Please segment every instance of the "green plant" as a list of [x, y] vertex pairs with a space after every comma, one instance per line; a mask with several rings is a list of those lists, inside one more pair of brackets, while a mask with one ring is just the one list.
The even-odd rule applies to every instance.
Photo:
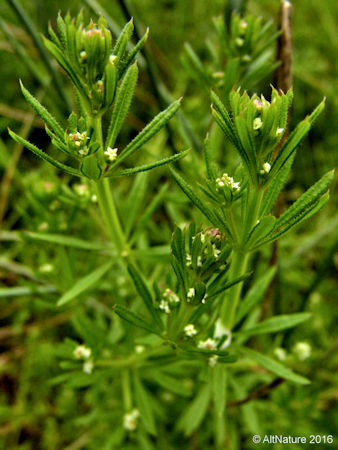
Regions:
[[[202, 214], [203, 225], [193, 223], [186, 227], [176, 227], [172, 237], [170, 256], [171, 271], [151, 269], [143, 260], [153, 252], [140, 238], [140, 229], [135, 226], [132, 208], [138, 208], [147, 185], [143, 174], [137, 176], [126, 201], [130, 209], [123, 225], [113, 197], [120, 177], [147, 171], [178, 160], [188, 154], [184, 152], [154, 162], [125, 169], [121, 165], [165, 126], [179, 108], [180, 101], [176, 101], [156, 117], [122, 150], [115, 145], [130, 106], [137, 79], [138, 71], [134, 58], [145, 42], [148, 32], [128, 54], [127, 50], [133, 29], [132, 21], [126, 25], [112, 49], [110, 33], [103, 18], [84, 27], [81, 14], [75, 20], [68, 16], [58, 18], [58, 35], [50, 28], [51, 40], [45, 40], [45, 45], [72, 80], [79, 108], [71, 114], [65, 128], [21, 85], [24, 97], [46, 124], [46, 130], [54, 147], [66, 156], [56, 159], [10, 130], [10, 135], [17, 142], [67, 174], [84, 180], [78, 189], [80, 201], [65, 184], [60, 190], [67, 204], [81, 203], [85, 212], [93, 195], [97, 198], [107, 238], [102, 245], [91, 234], [86, 241], [76, 236], [44, 233], [24, 233], [22, 238], [45, 242], [53, 242], [64, 247], [100, 252], [98, 258], [102, 263], [98, 268], [96, 259], [90, 272], [62, 286], [62, 295], [56, 294], [57, 306], [71, 309], [85, 292], [94, 292], [94, 313], [89, 312], [86, 304], [72, 320], [78, 339], [67, 339], [57, 350], [64, 372], [53, 379], [54, 386], [62, 383], [72, 388], [88, 388], [91, 413], [82, 418], [82, 424], [98, 425], [104, 415], [106, 439], [101, 436], [100, 446], [107, 448], [130, 447], [153, 448], [150, 436], [156, 436], [163, 445], [169, 408], [163, 407], [149, 388], [159, 395], [163, 389], [178, 396], [180, 417], [175, 424], [175, 432], [191, 436], [205, 419], [211, 424], [199, 439], [200, 445], [210, 445], [211, 434], [216, 448], [222, 448], [226, 439], [225, 426], [227, 391], [242, 392], [239, 380], [251, 369], [252, 361], [267, 371], [254, 379], [260, 382], [269, 379], [268, 372], [295, 383], [305, 384], [309, 381], [271, 356], [253, 349], [248, 339], [284, 331], [310, 318], [310, 313], [278, 314], [260, 322], [258, 306], [275, 272], [273, 267], [255, 281], [242, 297], [242, 285], [251, 277], [249, 257], [317, 212], [328, 200], [328, 189], [334, 172], [327, 173], [279, 217], [274, 217], [271, 212], [289, 174], [298, 146], [323, 108], [324, 101], [291, 132], [276, 155], [275, 150], [286, 131], [288, 111], [292, 100], [292, 92], [283, 93], [273, 89], [270, 101], [239, 89], [222, 93], [226, 107], [215, 91], [211, 92], [212, 114], [217, 124], [238, 153], [235, 169], [229, 175], [218, 162], [212, 135], [206, 138], [204, 148], [205, 176], [197, 179], [191, 173], [194, 162], [184, 162], [185, 174], [172, 169], [172, 176], [184, 193]], [[115, 273], [132, 279], [138, 297], [128, 282], [128, 303], [123, 295], [116, 295], [117, 301], [98, 302], [101, 295], [108, 296], [118, 289], [119, 280]], [[145, 227], [156, 204], [167, 187], [163, 185], [138, 223]], [[109, 116], [107, 132], [102, 133], [102, 121]], [[198, 381], [192, 384], [179, 382], [179, 377]], [[241, 23], [237, 15], [233, 17], [233, 27]], [[237, 81], [230, 77], [228, 91]], [[212, 421], [206, 416], [211, 404]], [[252, 28], [256, 22], [250, 18], [247, 22]], [[112, 403], [106, 392], [114, 393]], [[256, 45], [254, 34], [249, 44]], [[237, 77], [237, 65], [232, 65]], [[239, 72], [240, 79], [246, 76]]]

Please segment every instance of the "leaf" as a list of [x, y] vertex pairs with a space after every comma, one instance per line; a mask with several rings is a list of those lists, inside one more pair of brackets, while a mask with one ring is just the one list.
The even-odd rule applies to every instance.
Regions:
[[193, 431], [197, 429], [203, 420], [206, 414], [210, 399], [211, 393], [211, 387], [210, 383], [205, 383], [201, 388], [194, 400], [190, 404], [186, 409], [178, 420], [177, 429], [184, 431], [186, 435], [191, 435]]
[[123, 150], [119, 156], [115, 164], [121, 163], [124, 160], [130, 156], [147, 142], [166, 125], [169, 120], [170, 120], [180, 107], [181, 99], [175, 101], [164, 110], [154, 117], [152, 121], [130, 142]]
[[195, 75], [195, 79], [204, 87], [208, 89], [212, 85], [212, 81], [208, 75], [205, 68], [202, 63], [200, 59], [189, 43], [184, 43], [185, 58], [187, 63], [193, 70], [193, 74]]
[[280, 170], [277, 176], [269, 178], [269, 184], [265, 194], [263, 200], [260, 213], [260, 216], [263, 216], [269, 213], [273, 207], [278, 197], [278, 196], [285, 184], [291, 169], [296, 153], [295, 151], [285, 164]]
[[221, 419], [224, 415], [226, 404], [226, 376], [227, 374], [225, 366], [219, 365], [217, 364], [212, 372], [212, 389], [213, 399], [215, 414]]
[[82, 162], [80, 168], [81, 171], [84, 176], [92, 180], [96, 180], [96, 181], [100, 179], [102, 172], [102, 170], [95, 156], [96, 155], [90, 155], [86, 157], [85, 157]]
[[119, 69], [119, 77], [122, 77], [125, 71], [134, 59], [139, 51], [142, 49], [146, 42], [148, 38], [149, 34], [149, 28], [147, 28], [146, 32], [144, 35], [137, 43], [129, 53], [127, 57], [122, 61], [120, 66]]
[[35, 111], [46, 123], [53, 132], [64, 142], [64, 137], [65, 133], [64, 131], [57, 121], [49, 112], [45, 107], [41, 105], [39, 101], [25, 88], [23, 84], [20, 79], [20, 86], [23, 94], [25, 98], [29, 104]]
[[63, 245], [67, 247], [71, 247], [80, 249], [85, 250], [106, 250], [110, 248], [109, 245], [96, 242], [87, 241], [69, 236], [58, 234], [43, 233], [24, 231], [19, 234], [23, 237], [30, 240], [34, 240], [38, 241], [47, 242], [57, 245]]
[[200, 210], [209, 220], [210, 222], [216, 226], [219, 226], [219, 221], [215, 216], [213, 211], [197, 196], [191, 187], [174, 169], [170, 168], [173, 177], [182, 190], [186, 195]]
[[113, 147], [115, 143], [117, 137], [120, 131], [129, 109], [136, 85], [138, 76], [138, 68], [135, 62], [128, 70], [122, 81], [117, 93], [106, 140], [106, 147]]
[[152, 324], [148, 322], [141, 317], [137, 315], [129, 309], [126, 308], [121, 305], [114, 305], [113, 308], [114, 312], [120, 317], [124, 320], [130, 323], [135, 326], [146, 330], [151, 333], [155, 334], [159, 334], [158, 333]]
[[133, 18], [128, 22], [126, 23], [119, 36], [113, 49], [113, 53], [117, 58], [118, 62], [122, 58], [125, 52], [125, 50], [134, 30]]
[[246, 347], [241, 347], [240, 350], [241, 353], [250, 359], [255, 361], [261, 366], [279, 376], [295, 383], [302, 384], [308, 384], [311, 382], [304, 377], [295, 373], [290, 369], [286, 367], [278, 362], [260, 353]]
[[277, 221], [276, 217], [270, 215], [262, 218], [259, 223], [255, 225], [250, 234], [246, 243], [246, 248], [250, 248], [252, 246], [257, 242], [262, 239], [264, 239], [267, 235], [271, 233], [275, 227], [276, 221]]
[[253, 336], [262, 334], [273, 333], [281, 331], [296, 326], [301, 323], [309, 319], [313, 315], [310, 313], [305, 313], [298, 313], [286, 315], [278, 315], [270, 318], [250, 328], [244, 330], [240, 330], [240, 334], [250, 335]]
[[310, 206], [307, 210], [303, 211], [300, 215], [295, 217], [282, 229], [275, 234], [270, 237], [269, 236], [264, 240], [259, 242], [253, 250], [257, 250], [260, 247], [267, 244], [272, 242], [285, 234], [289, 231], [295, 226], [310, 218], [315, 214], [328, 202], [329, 198], [329, 193], [327, 192], [313, 205]]
[[224, 291], [248, 278], [250, 275], [251, 277], [252, 272], [248, 272], [250, 273], [247, 273], [228, 282], [222, 287], [211, 293], [209, 294], [208, 292], [208, 299], [209, 299], [218, 295]]
[[242, 301], [239, 305], [236, 316], [235, 323], [236, 324], [244, 318], [251, 310], [262, 298], [267, 288], [276, 272], [276, 267], [271, 267], [264, 275], [257, 280], [248, 292]]
[[280, 170], [288, 160], [296, 149], [299, 144], [309, 131], [311, 126], [308, 117], [301, 122], [297, 125], [296, 129], [292, 132], [287, 140], [280, 150], [276, 158], [273, 163], [269, 176], [273, 178]]
[[157, 326], [161, 330], [163, 326], [160, 316], [153, 303], [152, 296], [146, 284], [138, 270], [132, 264], [128, 264], [128, 271], [133, 281], [137, 291], [142, 298], [147, 309]]
[[71, 288], [71, 289], [64, 293], [57, 303], [57, 306], [62, 306], [74, 299], [87, 290], [93, 286], [106, 274], [113, 264], [111, 260], [92, 272], [79, 280]]
[[146, 165], [139, 166], [127, 169], [117, 172], [111, 172], [113, 173], [108, 172], [108, 177], [115, 177], [134, 174], [135, 173], [147, 171], [179, 160], [186, 156], [189, 150], [187, 150], [182, 152]]
[[334, 177], [334, 170], [328, 172], [318, 181], [311, 187], [295, 202], [278, 218], [276, 225], [276, 229], [281, 228], [291, 220], [295, 218], [319, 200], [320, 197], [326, 192]]
[[80, 171], [69, 166], [64, 165], [51, 157], [35, 146], [35, 145], [24, 139], [9, 129], [8, 131], [11, 137], [17, 142], [38, 156], [51, 164], [67, 173], [80, 177], [83, 177]]
[[41, 294], [45, 294], [58, 293], [57, 289], [53, 286], [37, 286], [27, 287], [23, 286], [7, 287], [0, 287], [0, 298], [4, 298], [22, 296]]
[[140, 379], [136, 371], [134, 371], [133, 381], [135, 393], [135, 397], [136, 405], [140, 413], [140, 416], [146, 430], [152, 435], [156, 435], [156, 428], [154, 414], [149, 396]]
[[151, 369], [151, 375], [150, 379], [154, 381], [163, 388], [167, 391], [168, 390], [180, 396], [186, 397], [191, 395], [190, 390], [182, 383], [180, 379], [174, 377], [167, 374], [162, 371], [154, 369]]

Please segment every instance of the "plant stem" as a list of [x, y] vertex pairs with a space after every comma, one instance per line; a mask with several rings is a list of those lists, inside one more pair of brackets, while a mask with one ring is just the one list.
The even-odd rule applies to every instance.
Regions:
[[132, 406], [132, 400], [130, 384], [130, 373], [128, 369], [127, 369], [122, 372], [122, 384], [123, 400], [125, 412], [131, 410]]
[[[107, 228], [109, 236], [115, 245], [117, 250], [120, 254], [124, 253], [128, 253], [128, 249], [125, 236], [123, 231], [121, 225], [111, 191], [109, 181], [106, 177], [95, 182], [96, 191], [98, 199], [99, 206]], [[98, 151], [100, 159], [104, 161], [103, 148], [102, 125], [100, 116], [90, 118], [92, 122], [96, 139], [100, 144], [100, 148]]]
[[[246, 272], [249, 258], [249, 253], [244, 249], [248, 235], [257, 221], [264, 191], [259, 188], [251, 187], [249, 193], [245, 219], [243, 227], [240, 234], [240, 247], [233, 250], [231, 264], [229, 272], [229, 281], [241, 276]], [[232, 329], [238, 304], [240, 299], [242, 287], [242, 281], [229, 289], [228, 294], [221, 307], [221, 316], [224, 326], [230, 330]]]

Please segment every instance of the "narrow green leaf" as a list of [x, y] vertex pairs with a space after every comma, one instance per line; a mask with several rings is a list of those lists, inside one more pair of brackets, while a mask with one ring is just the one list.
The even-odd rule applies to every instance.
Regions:
[[190, 404], [180, 417], [177, 424], [177, 428], [182, 431], [188, 436], [192, 434], [198, 428], [205, 417], [210, 400], [211, 392], [211, 383], [205, 383], [201, 388], [194, 400]]
[[250, 234], [247, 242], [245, 247], [250, 248], [250, 246], [254, 246], [254, 244], [260, 240], [265, 238], [266, 236], [272, 232], [275, 227], [276, 221], [276, 217], [272, 216], [264, 216], [260, 221], [253, 229]]
[[24, 231], [19, 234], [24, 238], [35, 241], [44, 242], [48, 242], [52, 244], [59, 245], [76, 248], [83, 250], [105, 250], [113, 248], [108, 244], [102, 244], [97, 242], [93, 242], [87, 241], [69, 236], [58, 234], [44, 233], [32, 232], [28, 231]]
[[308, 117], [309, 120], [311, 124], [311, 126], [324, 109], [325, 107], [325, 103], [326, 99], [324, 96], [324, 98], [322, 101], [314, 110]]
[[216, 226], [219, 226], [219, 221], [215, 216], [212, 210], [206, 205], [204, 201], [197, 196], [191, 187], [174, 169], [170, 168], [173, 177], [182, 190], [186, 195], [198, 208], [209, 220], [210, 222]]
[[113, 308], [114, 312], [120, 317], [124, 320], [139, 328], [145, 329], [146, 330], [154, 334], [158, 334], [158, 333], [152, 324], [148, 322], [141, 317], [137, 315], [129, 309], [126, 308], [121, 305], [115, 305]]
[[23, 94], [28, 103], [49, 127], [59, 138], [63, 143], [65, 133], [64, 131], [57, 121], [49, 112], [45, 107], [41, 105], [39, 101], [25, 88], [23, 84], [20, 79], [20, 86]]
[[155, 435], [157, 434], [154, 414], [149, 397], [148, 393], [141, 381], [136, 371], [134, 373], [133, 380], [135, 395], [136, 405], [140, 413], [140, 416], [145, 428], [150, 434]]
[[135, 173], [147, 171], [161, 166], [164, 165], [177, 161], [186, 156], [189, 150], [187, 150], [182, 152], [152, 163], [127, 169], [121, 171], [115, 172], [108, 172], [108, 177], [115, 177], [134, 174]]
[[57, 306], [61, 306], [69, 302], [93, 286], [106, 274], [113, 264], [111, 260], [92, 272], [79, 280], [71, 288], [71, 289], [64, 293], [57, 303]]
[[302, 140], [306, 135], [309, 131], [311, 126], [310, 122], [308, 118], [307, 118], [300, 122], [294, 131], [292, 132], [287, 140], [280, 150], [272, 166], [270, 173], [270, 177], [274, 177], [280, 170], [288, 160], [296, 149]]
[[261, 301], [267, 288], [269, 285], [276, 272], [276, 267], [271, 267], [268, 271], [255, 282], [239, 305], [236, 316], [235, 325], [240, 321], [251, 311], [253, 307], [257, 305], [259, 301]]
[[206, 88], [209, 89], [212, 84], [212, 81], [208, 74], [199, 57], [188, 42], [184, 44], [185, 57], [188, 64], [192, 69], [195, 76], [196, 81]]
[[148, 173], [139, 173], [134, 179], [134, 181], [128, 197], [126, 212], [125, 217], [125, 234], [128, 238], [132, 229], [135, 228], [135, 222], [143, 205], [144, 197], [145, 197], [148, 185], [149, 175]]
[[90, 155], [86, 157], [85, 157], [82, 162], [80, 168], [81, 171], [84, 176], [92, 180], [99, 180], [101, 176], [102, 172], [102, 170], [95, 156], [96, 155]]
[[260, 353], [246, 347], [241, 347], [240, 351], [243, 355], [256, 362], [261, 366], [270, 371], [278, 376], [299, 384], [308, 384], [311, 382], [304, 377], [295, 373], [290, 369], [286, 367], [278, 362]]
[[113, 49], [113, 53], [117, 58], [119, 62], [121, 58], [122, 58], [125, 52], [128, 43], [133, 33], [134, 29], [133, 18], [128, 22], [126, 23], [119, 36]]
[[130, 67], [125, 75], [119, 88], [117, 93], [110, 123], [107, 135], [106, 143], [106, 147], [113, 147], [115, 143], [117, 137], [120, 131], [129, 109], [136, 85], [138, 76], [138, 68], [136, 63]]
[[226, 380], [227, 370], [225, 366], [219, 365], [217, 364], [215, 368], [213, 369], [212, 374], [212, 388], [213, 400], [215, 411], [216, 416], [220, 417], [221, 419], [224, 415], [226, 404]]
[[153, 303], [152, 296], [143, 278], [136, 267], [129, 263], [128, 267], [128, 271], [133, 281], [137, 291], [142, 298], [147, 309], [157, 326], [161, 329], [163, 328], [162, 322], [160, 316], [158, 312], [155, 308]]
[[31, 151], [36, 155], [53, 165], [59, 169], [63, 170], [65, 172], [75, 176], [82, 177], [82, 175], [80, 171], [69, 166], [67, 166], [55, 160], [47, 154], [43, 152], [43, 151], [39, 149], [33, 144], [24, 139], [9, 129], [9, 133], [12, 138], [17, 142], [26, 148]]
[[263, 216], [269, 213], [273, 207], [277, 199], [279, 194], [284, 186], [286, 182], [292, 166], [296, 153], [295, 151], [290, 157], [283, 167], [279, 170], [278, 176], [270, 177], [268, 187], [264, 196], [260, 212], [260, 216]]
[[250, 272], [238, 277], [231, 281], [226, 283], [224, 286], [209, 294], [208, 292], [208, 299], [212, 298], [216, 296], [233, 286], [243, 281], [249, 277], [251, 276], [252, 272]]
[[121, 63], [119, 69], [119, 77], [122, 77], [125, 71], [128, 67], [134, 60], [136, 56], [142, 49], [146, 42], [148, 38], [149, 34], [149, 28], [147, 28], [146, 32], [143, 37], [142, 37], [128, 54], [128, 55]]
[[311, 317], [311, 313], [304, 312], [306, 313], [298, 313], [286, 315], [278, 315], [270, 318], [250, 328], [240, 331], [240, 334], [251, 335], [251, 336], [263, 334], [272, 333], [278, 332], [296, 326], [301, 323], [307, 320]]
[[167, 374], [162, 371], [151, 368], [151, 378], [149, 375], [149, 379], [153, 380], [159, 385], [167, 391], [168, 390], [180, 396], [186, 397], [191, 395], [190, 390], [182, 383], [180, 379], [178, 379], [173, 376]]
[[36, 286], [28, 287], [24, 286], [6, 287], [0, 287], [0, 298], [4, 298], [6, 299], [11, 297], [24, 296], [40, 294], [52, 294], [58, 292], [55, 286]]
[[329, 193], [327, 192], [314, 204], [311, 205], [304, 211], [299, 215], [290, 220], [279, 232], [272, 233], [271, 237], [267, 236], [267, 238], [257, 243], [257, 245], [251, 250], [256, 250], [260, 247], [269, 243], [270, 243], [284, 235], [289, 231], [295, 226], [310, 218], [315, 214], [328, 202], [329, 198]]
[[153, 119], [123, 150], [117, 159], [116, 164], [120, 163], [131, 155], [140, 148], [146, 143], [166, 125], [169, 120], [170, 120], [180, 107], [181, 99], [175, 101], [167, 108], [156, 116]]
[[312, 205], [317, 202], [322, 195], [327, 191], [334, 177], [334, 171], [329, 171], [318, 181], [311, 187], [278, 218], [276, 225], [276, 229], [281, 228], [291, 220], [299, 215]]

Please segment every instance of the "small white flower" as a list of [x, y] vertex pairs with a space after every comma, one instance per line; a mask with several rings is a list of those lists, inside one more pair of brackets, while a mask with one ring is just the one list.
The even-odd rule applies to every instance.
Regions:
[[[85, 147], [83, 148], [78, 151], [79, 155], [84, 156], [88, 155], [89, 150], [88, 147]], [[74, 144], [77, 145], [78, 145], [79, 142], [78, 142], [76, 143]]]
[[113, 162], [115, 159], [116, 161], [118, 149], [116, 148], [114, 148], [108, 147], [106, 151], [104, 153], [109, 161]]
[[85, 184], [75, 184], [74, 187], [74, 191], [80, 196], [84, 196], [88, 195], [89, 191], [89, 189], [87, 185]]
[[262, 127], [263, 123], [260, 117], [258, 117], [254, 119], [253, 124], [253, 129], [256, 130], [260, 129]]
[[293, 351], [298, 358], [298, 359], [302, 361], [308, 358], [311, 354], [311, 346], [306, 342], [299, 342], [294, 346]]
[[206, 293], [205, 295], [201, 301], [202, 304], [205, 304], [206, 303], [207, 295]]
[[242, 47], [244, 43], [244, 40], [241, 38], [237, 38], [236, 37], [235, 42], [238, 47]]
[[205, 233], [201, 233], [200, 236], [201, 243], [204, 243], [205, 241], [205, 237], [206, 237]]
[[89, 359], [92, 353], [90, 348], [85, 346], [86, 345], [79, 345], [74, 349], [73, 354], [76, 359]]
[[166, 314], [169, 314], [171, 312], [170, 309], [169, 304], [167, 300], [162, 299], [160, 302], [159, 307], [159, 309], [163, 310]]
[[87, 54], [84, 50], [80, 52], [80, 56], [82, 62], [83, 61], [87, 58]]
[[215, 259], [218, 259], [219, 255], [221, 252], [215, 245], [215, 244], [212, 245], [213, 251], [213, 255]]
[[226, 173], [225, 172], [222, 176], [222, 177], [216, 179], [216, 189], [218, 188], [222, 188], [226, 186], [230, 188], [231, 190], [235, 191], [239, 191], [240, 189], [240, 183], [238, 182], [234, 182], [234, 179], [231, 177]]
[[39, 267], [39, 272], [42, 273], [50, 273], [54, 270], [54, 266], [51, 264], [47, 263], [42, 265]]
[[94, 193], [91, 197], [91, 201], [94, 203], [96, 203], [98, 199], [97, 200], [97, 195], [95, 194]]
[[187, 301], [189, 301], [194, 297], [196, 292], [195, 289], [196, 288], [189, 288], [188, 292], [187, 293]]
[[94, 366], [94, 364], [92, 360], [88, 360], [84, 362], [83, 367], [83, 372], [87, 374], [91, 374], [93, 370]]
[[197, 331], [194, 325], [193, 324], [189, 324], [184, 327], [184, 331], [187, 337], [192, 337], [197, 334]]
[[285, 349], [280, 347], [279, 347], [274, 349], [274, 354], [277, 359], [281, 361], [285, 361], [286, 359], [287, 353]]
[[126, 430], [131, 431], [135, 430], [137, 426], [139, 414], [139, 410], [138, 409], [134, 409], [129, 413], [125, 414], [123, 418], [123, 426]]
[[135, 348], [135, 352], [138, 354], [143, 353], [145, 349], [146, 348], [142, 345], [136, 345]]
[[245, 20], [241, 20], [240, 23], [240, 28], [244, 30], [246, 29], [248, 25], [246, 21]]
[[263, 170], [266, 172], [264, 173], [269, 173], [271, 169], [271, 165], [267, 162], [266, 161], [263, 165]]
[[261, 171], [260, 169], [260, 174], [264, 175], [265, 174], [269, 173], [271, 169], [271, 165], [267, 162], [266, 161], [263, 165]]
[[176, 293], [170, 289], [166, 289], [163, 294], [163, 297], [168, 299], [168, 302], [171, 304], [176, 304], [180, 302], [180, 300]]
[[217, 343], [214, 339], [210, 338], [209, 338], [204, 341], [199, 341], [198, 346], [198, 348], [203, 349], [210, 350], [214, 350], [216, 349]]
[[263, 105], [262, 101], [256, 98], [256, 99], [253, 100], [253, 104], [255, 105], [257, 110], [261, 110], [263, 106]]
[[277, 136], [283, 133], [284, 132], [284, 128], [277, 128], [276, 132], [276, 136]]
[[187, 254], [186, 257], [186, 266], [189, 267], [192, 265], [192, 258], [190, 254]]
[[202, 267], [202, 258], [203, 257], [199, 256], [197, 258], [197, 267]]
[[219, 356], [218, 355], [214, 355], [210, 357], [209, 356], [208, 365], [212, 368], [214, 368], [216, 365], [219, 358]]

